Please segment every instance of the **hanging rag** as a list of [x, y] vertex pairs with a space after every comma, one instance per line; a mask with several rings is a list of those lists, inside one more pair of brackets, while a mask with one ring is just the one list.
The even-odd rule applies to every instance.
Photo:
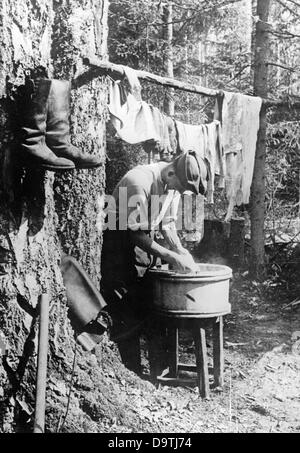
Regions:
[[141, 92], [141, 86], [139, 80], [137, 76], [137, 72], [133, 69], [126, 66], [122, 66], [125, 76], [126, 77], [129, 84], [130, 89], [130, 93], [134, 96], [137, 101], [142, 101]]
[[162, 139], [161, 154], [165, 156], [169, 156], [175, 154], [176, 154], [177, 146], [176, 132], [175, 125], [173, 119], [164, 114], [162, 114], [162, 121], [163, 125], [162, 130]]
[[165, 115], [166, 119], [168, 134], [170, 147], [169, 148], [169, 153], [175, 156], [177, 152], [177, 134], [175, 125], [175, 121], [172, 118]]
[[164, 114], [157, 108], [151, 105], [150, 105], [155, 131], [157, 136], [159, 137], [158, 140], [151, 140], [143, 144], [143, 146], [146, 152], [152, 151], [157, 152], [164, 157], [176, 154], [177, 148], [177, 144], [175, 124], [173, 119]]
[[160, 153], [168, 152], [169, 146], [169, 140], [166, 121], [166, 117], [157, 107], [151, 106], [153, 120], [158, 139], [155, 143], [155, 149]]
[[163, 123], [162, 114], [157, 108], [151, 105], [150, 106], [153, 120], [154, 126], [156, 133], [157, 139], [151, 139], [144, 142], [143, 143], [143, 148], [146, 153], [150, 156], [150, 160], [152, 163], [153, 158], [158, 158], [160, 161], [159, 157], [162, 150]]
[[127, 93], [123, 85], [118, 82], [111, 81], [109, 89], [110, 100], [108, 106], [111, 116], [111, 121], [116, 131], [116, 136], [130, 144], [143, 143], [144, 150], [148, 153], [155, 151], [164, 156], [168, 156], [176, 153], [177, 148], [176, 131], [173, 120], [160, 112], [157, 108], [142, 101], [141, 92], [141, 86], [135, 70], [129, 67], [123, 66], [124, 73], [129, 85], [129, 93]]
[[225, 162], [222, 144], [221, 121], [215, 120], [210, 123], [197, 125], [191, 125], [183, 123], [179, 121], [175, 121], [177, 131], [178, 145], [180, 152], [186, 152], [191, 149], [196, 152], [199, 158], [205, 161], [208, 173], [207, 190], [206, 196], [208, 204], [214, 202], [213, 194], [214, 196], [215, 175], [218, 175], [218, 187], [224, 187], [225, 169]]
[[175, 121], [175, 124], [177, 132], [178, 147], [179, 151], [183, 153], [189, 151], [195, 151], [199, 154], [201, 158], [204, 158], [204, 152], [206, 143], [205, 142], [205, 138], [204, 131], [202, 125], [191, 125], [184, 123], [180, 121]]
[[218, 177], [218, 188], [224, 188], [225, 168], [225, 162], [223, 153], [222, 142], [221, 125], [218, 120], [215, 120], [210, 123], [204, 124], [203, 127], [205, 131], [206, 137], [205, 142], [206, 144], [204, 152], [204, 156], [207, 162], [209, 169], [210, 177], [208, 182], [207, 193], [207, 203], [214, 203], [214, 198], [215, 176], [216, 174]]
[[153, 121], [152, 108], [145, 102], [139, 101], [129, 92], [125, 101], [122, 105], [121, 98], [121, 93], [123, 89], [118, 82], [111, 81], [109, 89], [110, 98], [108, 108], [111, 115], [111, 121], [116, 131], [117, 136], [128, 143], [133, 144], [140, 143], [149, 140], [159, 140], [159, 135], [158, 135]]
[[224, 95], [221, 109], [223, 150], [225, 155], [226, 163], [225, 189], [229, 204], [225, 221], [229, 221], [232, 215], [234, 205], [249, 204], [250, 190], [252, 181], [255, 157], [257, 137], [259, 126], [259, 116], [262, 103], [261, 98], [249, 96], [237, 93], [224, 92]]

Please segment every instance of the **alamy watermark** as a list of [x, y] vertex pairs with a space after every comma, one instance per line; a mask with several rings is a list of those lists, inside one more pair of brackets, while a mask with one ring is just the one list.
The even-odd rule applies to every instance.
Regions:
[[97, 223], [98, 229], [104, 231], [108, 229], [112, 231], [119, 230], [144, 230], [144, 231], [174, 228], [174, 223], [176, 226], [176, 230], [195, 231], [199, 225], [199, 217], [203, 208], [203, 196], [187, 195], [182, 196], [177, 192], [171, 191], [162, 195], [150, 195], [148, 198], [145, 194], [140, 193], [129, 195], [127, 187], [120, 187], [116, 199], [114, 196], [106, 194], [98, 198], [98, 219]]

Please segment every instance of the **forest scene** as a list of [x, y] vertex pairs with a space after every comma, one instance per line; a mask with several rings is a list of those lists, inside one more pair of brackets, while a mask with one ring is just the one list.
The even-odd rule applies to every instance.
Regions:
[[[295, 0], [65, 0], [47, 2], [43, 0], [3, 0], [0, 10], [0, 357], [0, 433], [93, 433], [109, 435], [147, 433], [197, 434], [204, 433], [300, 433], [300, 219], [300, 2]], [[192, 227], [178, 232], [181, 243], [197, 263], [231, 268], [228, 295], [229, 310], [217, 316], [218, 329], [206, 319], [200, 327], [206, 334], [200, 345], [186, 318], [175, 333], [173, 322], [164, 331], [162, 358], [168, 365], [169, 376], [175, 365], [177, 378], [164, 378], [163, 367], [155, 374], [158, 359], [151, 357], [156, 320], [149, 313], [134, 338], [136, 342], [115, 340], [109, 329], [111, 319], [97, 315], [96, 322], [104, 322], [105, 330], [78, 329], [66, 282], [64, 259], [72, 257], [97, 300], [106, 305], [103, 226], [105, 219], [105, 195], [111, 195], [122, 177], [137, 166], [163, 162], [167, 165], [181, 154], [150, 149], [146, 141], [130, 143], [121, 138], [112, 119], [112, 86], [122, 86], [125, 93], [132, 91], [131, 77], [136, 77], [140, 85], [140, 99], [173, 121], [195, 126], [220, 121], [225, 144], [225, 125], [217, 115], [219, 99], [226, 93], [236, 93], [261, 100], [248, 202], [231, 203], [225, 188], [215, 180], [212, 201], [206, 194], [190, 195], [190, 216], [196, 220]], [[70, 139], [84, 163], [75, 163], [75, 169], [64, 171], [28, 165], [26, 154], [20, 155], [20, 130], [24, 130], [24, 90], [29, 79], [40, 79], [70, 81]], [[41, 363], [40, 336], [42, 315], [47, 317], [47, 332], [43, 404], [37, 408], [37, 371]], [[45, 294], [49, 312], [43, 315], [41, 305]], [[164, 245], [164, 235], [156, 233], [156, 243]], [[79, 307], [88, 318], [95, 308], [83, 308]], [[75, 298], [86, 297], [75, 287]], [[171, 343], [172, 337], [177, 346], [176, 357]], [[146, 304], [146, 291], [139, 303]], [[138, 367], [133, 363], [138, 353]], [[131, 356], [127, 363], [124, 351]]]

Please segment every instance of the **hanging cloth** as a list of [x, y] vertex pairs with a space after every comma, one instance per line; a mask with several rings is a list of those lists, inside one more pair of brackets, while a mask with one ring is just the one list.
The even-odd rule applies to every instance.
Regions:
[[177, 151], [177, 134], [175, 125], [175, 121], [170, 117], [165, 115], [166, 124], [167, 126], [167, 130], [169, 142], [169, 147], [168, 152], [174, 156], [176, 155]]
[[111, 115], [111, 121], [116, 131], [116, 136], [131, 144], [135, 144], [150, 140], [159, 140], [159, 136], [156, 131], [153, 119], [151, 106], [150, 106], [145, 102], [139, 101], [130, 93], [127, 95], [125, 103], [121, 104], [121, 90], [123, 90], [119, 83], [112, 81], [110, 83], [109, 91], [110, 99], [108, 107]]
[[126, 77], [129, 84], [130, 89], [130, 93], [134, 96], [137, 101], [142, 101], [141, 92], [141, 85], [137, 76], [137, 74], [135, 70], [126, 66], [122, 66], [124, 71], [125, 77]]
[[178, 147], [181, 152], [185, 152], [192, 150], [196, 152], [199, 157], [206, 163], [208, 173], [207, 192], [206, 196], [208, 204], [214, 202], [214, 195], [215, 175], [218, 175], [218, 187], [224, 187], [225, 169], [225, 161], [223, 152], [221, 126], [220, 121], [215, 120], [210, 123], [195, 125], [186, 124], [179, 121], [175, 121], [178, 137]]
[[214, 198], [215, 176], [216, 174], [218, 177], [218, 188], [224, 188], [225, 168], [225, 162], [223, 152], [222, 142], [221, 125], [218, 120], [215, 120], [210, 123], [204, 124], [203, 127], [206, 132], [206, 144], [204, 152], [204, 156], [208, 164], [210, 171], [210, 176], [208, 184], [207, 193], [207, 203], [214, 203]]
[[[225, 156], [226, 167], [225, 186], [226, 195], [229, 201], [229, 205], [225, 221], [230, 220], [235, 205], [248, 204], [250, 196], [250, 191], [253, 175], [257, 137], [259, 126], [259, 116], [262, 103], [261, 98], [249, 96], [237, 93], [224, 92], [223, 102], [221, 108], [222, 134], [223, 148]], [[220, 115], [220, 112], [216, 111], [216, 115]]]
[[178, 148], [181, 153], [184, 153], [190, 151], [195, 151], [199, 154], [201, 158], [204, 158], [204, 152], [206, 143], [205, 142], [205, 137], [202, 125], [191, 125], [184, 123], [180, 121], [175, 121], [175, 124], [177, 132]]
[[111, 121], [116, 130], [116, 135], [123, 140], [131, 144], [142, 143], [146, 152], [156, 151], [163, 155], [168, 156], [176, 153], [177, 148], [176, 131], [173, 119], [163, 114], [155, 107], [142, 101], [141, 92], [141, 86], [136, 71], [123, 65], [124, 73], [129, 85], [130, 92], [127, 94], [123, 85], [118, 82], [111, 81], [109, 90], [110, 100], [108, 107], [111, 115]]

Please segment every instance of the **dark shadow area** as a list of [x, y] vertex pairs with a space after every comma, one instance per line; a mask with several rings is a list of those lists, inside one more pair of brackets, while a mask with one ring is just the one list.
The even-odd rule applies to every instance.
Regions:
[[[11, 221], [9, 222], [10, 228], [17, 229], [20, 227], [23, 216], [29, 217], [29, 235], [33, 236], [42, 228], [44, 221], [45, 191], [44, 189], [45, 177], [45, 171], [27, 166], [26, 154], [20, 152], [20, 144], [22, 141], [21, 129], [26, 117], [26, 110], [29, 99], [26, 84], [17, 87], [7, 80], [7, 95], [5, 99], [1, 100], [0, 107], [6, 117], [6, 136], [3, 141], [2, 168], [3, 175], [1, 187], [2, 191], [3, 201], [7, 208], [7, 214]], [[47, 76], [45, 68], [38, 67], [33, 70], [28, 72], [26, 76], [32, 78], [43, 77]]]

